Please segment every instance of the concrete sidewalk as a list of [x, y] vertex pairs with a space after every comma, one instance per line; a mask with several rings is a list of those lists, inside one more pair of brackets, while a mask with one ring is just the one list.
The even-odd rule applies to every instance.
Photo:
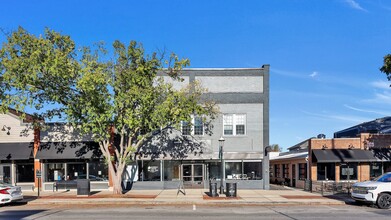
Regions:
[[132, 190], [122, 195], [113, 195], [111, 191], [106, 191], [92, 192], [90, 196], [77, 196], [77, 191], [67, 191], [49, 192], [51, 191], [40, 192], [40, 197], [37, 197], [37, 192], [29, 191], [24, 193], [25, 201], [30, 205], [36, 205], [55, 204], [59, 205], [82, 204], [89, 204], [134, 205], [182, 205], [186, 204], [203, 205], [291, 205], [341, 205], [350, 201], [347, 196], [328, 198], [321, 195], [294, 189], [286, 190], [237, 190], [237, 197], [227, 197], [223, 194], [218, 197], [208, 197], [208, 189], [186, 189], [185, 194], [174, 190]]

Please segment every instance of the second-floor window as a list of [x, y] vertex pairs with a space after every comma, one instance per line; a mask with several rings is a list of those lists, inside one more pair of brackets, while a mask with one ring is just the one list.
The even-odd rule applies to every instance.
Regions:
[[224, 135], [245, 135], [246, 133], [246, 115], [244, 114], [224, 114], [223, 117], [223, 123]]
[[204, 133], [204, 126], [203, 122], [202, 117], [198, 116], [192, 116], [192, 120], [191, 123], [186, 122], [182, 122], [182, 134], [185, 135], [203, 135]]

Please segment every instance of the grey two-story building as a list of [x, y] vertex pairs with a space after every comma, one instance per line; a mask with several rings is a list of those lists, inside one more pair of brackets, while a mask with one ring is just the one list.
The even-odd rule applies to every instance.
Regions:
[[[222, 180], [238, 182], [238, 188], [268, 188], [264, 183], [264, 176], [268, 177], [268, 161], [264, 165], [264, 150], [269, 144], [269, 65], [265, 65], [260, 68], [199, 68], [185, 69], [182, 76], [184, 82], [172, 82], [175, 89], [179, 89], [195, 81], [200, 82], [202, 87], [207, 88], [206, 97], [216, 102], [219, 109], [219, 116], [209, 125], [205, 125], [200, 117], [194, 116], [191, 125], [183, 124], [181, 128], [181, 134], [185, 137], [177, 140], [178, 149], [183, 149], [183, 142], [190, 141], [200, 144], [198, 148], [189, 146], [189, 150], [182, 155], [172, 156], [172, 153], [154, 158], [141, 151], [136, 164], [127, 167], [127, 178], [133, 181], [133, 188], [137, 189], [154, 188], [177, 188], [178, 182], [183, 181], [187, 187], [207, 187], [210, 180]], [[223, 149], [221, 153], [219, 140], [224, 140]], [[162, 149], [156, 146], [157, 151]], [[168, 76], [165, 80], [170, 81]]]

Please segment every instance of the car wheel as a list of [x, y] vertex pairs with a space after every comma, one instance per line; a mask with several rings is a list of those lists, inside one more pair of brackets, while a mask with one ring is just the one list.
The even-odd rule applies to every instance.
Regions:
[[381, 194], [380, 194], [377, 200], [377, 206], [381, 209], [389, 209], [391, 206], [391, 195], [389, 194], [383, 193]]

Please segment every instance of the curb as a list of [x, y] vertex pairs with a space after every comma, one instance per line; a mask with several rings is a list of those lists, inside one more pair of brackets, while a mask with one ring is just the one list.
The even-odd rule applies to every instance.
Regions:
[[234, 200], [236, 201], [224, 200], [217, 201], [205, 200], [200, 200], [168, 201], [149, 201], [143, 200], [113, 199], [114, 200], [108, 199], [103, 200], [101, 199], [75, 199], [71, 200], [67, 199], [40, 199], [36, 200], [27, 202], [28, 205], [133, 205], [137, 206], [138, 205], [142, 206], [149, 205], [201, 205], [210, 206], [208, 205], [219, 206], [223, 205], [226, 206], [239, 206], [243, 205], [256, 206], [270, 206], [305, 205], [311, 206], [316, 205], [343, 205], [347, 204], [343, 201], [311, 201], [307, 202], [301, 201], [288, 201], [284, 202], [276, 201], [268, 201], [264, 202], [252, 201], [242, 201]]

